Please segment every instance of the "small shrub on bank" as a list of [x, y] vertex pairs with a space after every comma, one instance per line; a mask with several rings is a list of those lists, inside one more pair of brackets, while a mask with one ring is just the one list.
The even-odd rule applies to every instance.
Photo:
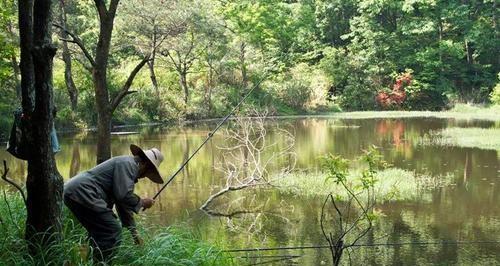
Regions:
[[490, 99], [492, 103], [496, 105], [500, 105], [500, 83], [497, 83], [492, 92], [490, 95]]

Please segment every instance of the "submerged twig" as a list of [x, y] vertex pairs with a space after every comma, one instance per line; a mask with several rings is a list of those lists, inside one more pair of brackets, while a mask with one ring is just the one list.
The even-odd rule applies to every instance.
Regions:
[[15, 187], [20, 193], [22, 197], [25, 204], [26, 206], [26, 197], [24, 191], [21, 186], [16, 183], [12, 180], [9, 180], [7, 177], [8, 171], [9, 173], [9, 169], [7, 166], [7, 162], [4, 160], [3, 159], [4, 171], [1, 177], [4, 181]]

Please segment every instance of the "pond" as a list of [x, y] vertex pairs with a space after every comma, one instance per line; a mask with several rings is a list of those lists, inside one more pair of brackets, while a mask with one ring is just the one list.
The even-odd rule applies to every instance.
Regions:
[[[448, 179], [431, 189], [414, 191], [416, 196], [410, 197], [403, 196], [389, 201], [380, 201], [375, 208], [379, 214], [374, 229], [360, 242], [369, 244], [380, 243], [434, 243], [429, 245], [415, 244], [391, 246], [359, 247], [350, 252], [352, 263], [368, 265], [460, 264], [489, 265], [500, 263], [500, 244], [484, 243], [453, 244], [457, 241], [500, 241], [500, 156], [497, 150], [449, 145], [442, 146], [429, 144], [422, 140], [431, 133], [447, 128], [499, 128], [494, 122], [429, 118], [401, 118], [343, 119], [328, 117], [298, 117], [266, 121], [267, 138], [282, 146], [285, 137], [279, 129], [285, 129], [294, 136], [294, 158], [282, 159], [271, 167], [273, 171], [294, 161], [296, 170], [305, 173], [320, 169], [320, 157], [328, 153], [337, 154], [352, 160], [362, 154], [363, 150], [376, 144], [385, 159], [396, 168], [440, 179]], [[209, 215], [199, 209], [211, 194], [220, 190], [225, 181], [225, 175], [219, 169], [223, 160], [221, 146], [227, 145], [223, 130], [211, 140], [166, 189], [155, 206], [137, 217], [148, 224], [165, 226], [179, 224], [192, 228], [201, 239], [233, 249], [243, 248], [326, 245], [319, 224], [324, 196], [299, 194], [273, 187], [255, 188], [231, 192], [211, 204], [221, 215]], [[129, 154], [128, 145], [133, 143], [145, 148], [158, 147], [166, 156], [160, 170], [166, 178], [201, 144], [215, 123], [199, 122], [180, 127], [152, 127], [135, 129], [141, 134], [112, 136], [112, 153], [116, 155]], [[60, 136], [62, 150], [56, 157], [60, 173], [66, 179], [95, 165], [95, 133]], [[273, 256], [290, 255], [289, 260], [278, 261], [273, 265], [314, 265], [331, 264], [328, 249], [307, 249], [303, 250], [284, 250], [272, 252], [234, 253], [235, 257], [249, 257], [240, 261], [243, 265], [281, 259]], [[0, 150], [0, 159], [8, 159], [13, 175], [24, 181], [26, 166]], [[139, 195], [154, 195], [160, 186], [142, 180], [136, 189]], [[260, 259], [250, 258], [258, 255], [269, 256]], [[240, 211], [234, 217], [229, 214]]]

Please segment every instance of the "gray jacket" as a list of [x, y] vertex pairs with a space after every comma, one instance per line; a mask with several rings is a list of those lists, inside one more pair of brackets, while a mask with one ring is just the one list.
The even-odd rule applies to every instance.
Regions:
[[64, 184], [64, 196], [69, 198], [97, 212], [103, 212], [112, 210], [114, 203], [123, 226], [128, 227], [136, 225], [133, 219], [132, 211], [137, 213], [142, 206], [140, 198], [133, 193], [134, 186], [137, 181], [138, 169], [138, 165], [133, 156], [118, 156], [110, 159], [102, 163], [87, 171], [80, 173]]

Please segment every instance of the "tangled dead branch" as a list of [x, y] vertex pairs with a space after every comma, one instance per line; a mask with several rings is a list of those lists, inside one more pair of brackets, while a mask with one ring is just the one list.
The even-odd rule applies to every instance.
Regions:
[[[265, 125], [267, 117], [267, 113], [256, 113], [251, 118], [247, 118], [237, 117], [234, 121], [234, 127], [227, 129], [224, 141], [225, 145], [217, 148], [222, 151], [221, 163], [215, 168], [222, 173], [225, 178], [225, 185], [217, 192], [211, 195], [200, 208], [205, 211], [209, 210], [209, 205], [216, 199], [232, 191], [236, 191], [259, 186], [269, 186], [273, 180], [281, 177], [285, 174], [290, 172], [295, 166], [295, 154], [293, 150], [295, 142], [294, 134], [284, 129], [278, 127], [273, 130], [282, 137], [282, 141], [269, 142], [268, 130]], [[272, 165], [276, 165], [280, 161], [288, 160], [288, 164], [280, 168], [279, 166], [270, 172]]]

